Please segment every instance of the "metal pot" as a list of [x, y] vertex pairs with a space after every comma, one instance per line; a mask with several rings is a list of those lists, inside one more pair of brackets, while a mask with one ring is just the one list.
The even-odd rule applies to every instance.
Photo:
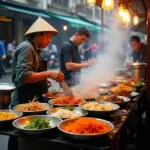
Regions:
[[134, 79], [139, 82], [145, 79], [146, 77], [145, 78], [146, 72], [146, 63], [133, 63], [131, 66], [132, 74]]
[[11, 84], [5, 83], [0, 83], [0, 109], [8, 109], [11, 99], [11, 94], [15, 88], [16, 87]]

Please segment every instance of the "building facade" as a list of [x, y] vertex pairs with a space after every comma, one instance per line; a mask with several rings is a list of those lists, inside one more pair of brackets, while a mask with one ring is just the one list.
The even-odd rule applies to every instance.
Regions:
[[[90, 7], [86, 4], [86, 0], [1, 0], [0, 3], [0, 18], [5, 18], [4, 22], [4, 19], [0, 19], [0, 31], [2, 34], [0, 35], [0, 39], [9, 41], [12, 39], [16, 39], [18, 43], [24, 40], [24, 33], [35, 20], [38, 16], [41, 16], [48, 21], [54, 26], [58, 29], [59, 33], [58, 37], [55, 37], [54, 40], [61, 47], [64, 41], [68, 39], [78, 27], [83, 26], [87, 27], [95, 36], [97, 32], [100, 32], [101, 26], [100, 28], [101, 20], [101, 8], [94, 6]], [[64, 31], [63, 29], [64, 25], [65, 26], [69, 27]], [[5, 21], [10, 18], [10, 21]], [[59, 43], [57, 39], [60, 38]]]

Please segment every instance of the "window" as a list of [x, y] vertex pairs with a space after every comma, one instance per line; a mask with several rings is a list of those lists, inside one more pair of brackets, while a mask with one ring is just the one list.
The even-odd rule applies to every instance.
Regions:
[[69, 5], [69, 0], [52, 0], [52, 4], [56, 4], [61, 6], [68, 7]]

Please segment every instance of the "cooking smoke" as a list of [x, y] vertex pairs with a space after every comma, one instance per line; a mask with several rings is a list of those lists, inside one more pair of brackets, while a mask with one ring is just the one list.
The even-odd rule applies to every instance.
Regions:
[[[124, 57], [126, 49], [125, 49], [124, 45], [125, 41], [126, 43], [128, 42], [129, 34], [129, 30], [127, 27], [123, 29], [121, 26], [120, 22], [117, 21], [115, 21], [119, 19], [114, 19], [108, 22], [110, 28], [109, 32], [104, 32], [105, 36], [103, 37], [102, 37], [105, 42], [104, 48], [103, 52], [98, 55], [96, 64], [94, 66], [84, 69], [81, 74], [81, 84], [88, 84], [92, 85], [92, 84], [96, 85], [100, 83], [105, 83], [103, 82], [111, 81], [116, 74], [115, 68], [116, 69], [123, 68], [124, 66]], [[101, 47], [98, 48], [101, 49]]]

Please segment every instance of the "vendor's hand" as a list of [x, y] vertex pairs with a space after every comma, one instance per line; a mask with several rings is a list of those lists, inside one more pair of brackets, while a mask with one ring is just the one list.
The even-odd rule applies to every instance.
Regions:
[[52, 79], [57, 81], [58, 82], [62, 82], [64, 80], [64, 76], [63, 73], [56, 71], [51, 71], [50, 74], [50, 78], [52, 78]]
[[58, 82], [62, 82], [64, 79], [64, 74], [61, 72], [59, 72], [57, 76], [56, 82], [57, 81]]
[[6, 59], [6, 55], [3, 55], [1, 59], [4, 60]]
[[50, 80], [47, 80], [48, 83], [48, 87], [51, 87], [52, 85], [52, 84]]

